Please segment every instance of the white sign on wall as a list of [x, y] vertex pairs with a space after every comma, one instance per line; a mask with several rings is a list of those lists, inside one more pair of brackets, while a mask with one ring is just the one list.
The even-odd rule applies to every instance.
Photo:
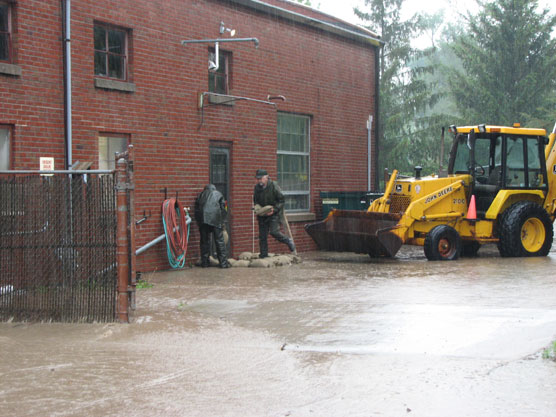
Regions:
[[[54, 164], [54, 158], [50, 157], [40, 157], [40, 170], [43, 171], [52, 171], [55, 169]], [[42, 174], [45, 175], [54, 175], [52, 174]]]

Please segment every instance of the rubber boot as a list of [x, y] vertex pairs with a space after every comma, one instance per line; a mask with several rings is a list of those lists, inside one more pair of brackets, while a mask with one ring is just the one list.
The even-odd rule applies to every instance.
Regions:
[[206, 254], [202, 254], [201, 259], [201, 266], [202, 268], [206, 268], [210, 266], [209, 254], [208, 253]]
[[294, 242], [293, 239], [289, 238], [287, 242], [287, 244], [291, 252], [295, 255], [297, 255], [296, 247]]

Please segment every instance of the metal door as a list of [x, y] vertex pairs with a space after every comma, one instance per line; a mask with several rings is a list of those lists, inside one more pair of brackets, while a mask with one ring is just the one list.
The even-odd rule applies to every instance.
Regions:
[[211, 184], [215, 185], [216, 189], [222, 193], [228, 205], [228, 220], [225, 225], [225, 229], [228, 235], [227, 248], [228, 256], [231, 252], [231, 243], [230, 222], [231, 218], [230, 207], [230, 202], [229, 198], [230, 194], [230, 148], [225, 146], [210, 146], [209, 178]]

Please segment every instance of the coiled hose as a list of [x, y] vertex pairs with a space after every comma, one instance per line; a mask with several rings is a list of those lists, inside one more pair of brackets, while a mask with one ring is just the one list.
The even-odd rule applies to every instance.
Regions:
[[162, 207], [162, 216], [167, 246], [167, 254], [170, 265], [173, 269], [183, 268], [185, 264], [189, 234], [189, 216], [186, 210], [181, 203], [174, 198], [171, 198], [164, 201]]

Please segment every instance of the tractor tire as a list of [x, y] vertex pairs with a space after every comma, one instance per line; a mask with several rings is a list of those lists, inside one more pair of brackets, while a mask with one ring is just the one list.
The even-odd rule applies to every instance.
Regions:
[[457, 231], [452, 227], [445, 225], [440, 225], [433, 228], [427, 235], [425, 239], [424, 248], [425, 255], [429, 261], [444, 260], [455, 260], [459, 258], [462, 246], [461, 239]]
[[478, 252], [481, 246], [480, 242], [474, 241], [468, 241], [462, 243], [462, 247], [461, 254], [462, 257], [476, 257], [478, 256]]
[[547, 256], [551, 248], [553, 239], [553, 224], [547, 212], [538, 204], [531, 201], [521, 201], [513, 205], [506, 210], [500, 218], [498, 228], [499, 239], [498, 248], [499, 252], [502, 257], [520, 257]]

